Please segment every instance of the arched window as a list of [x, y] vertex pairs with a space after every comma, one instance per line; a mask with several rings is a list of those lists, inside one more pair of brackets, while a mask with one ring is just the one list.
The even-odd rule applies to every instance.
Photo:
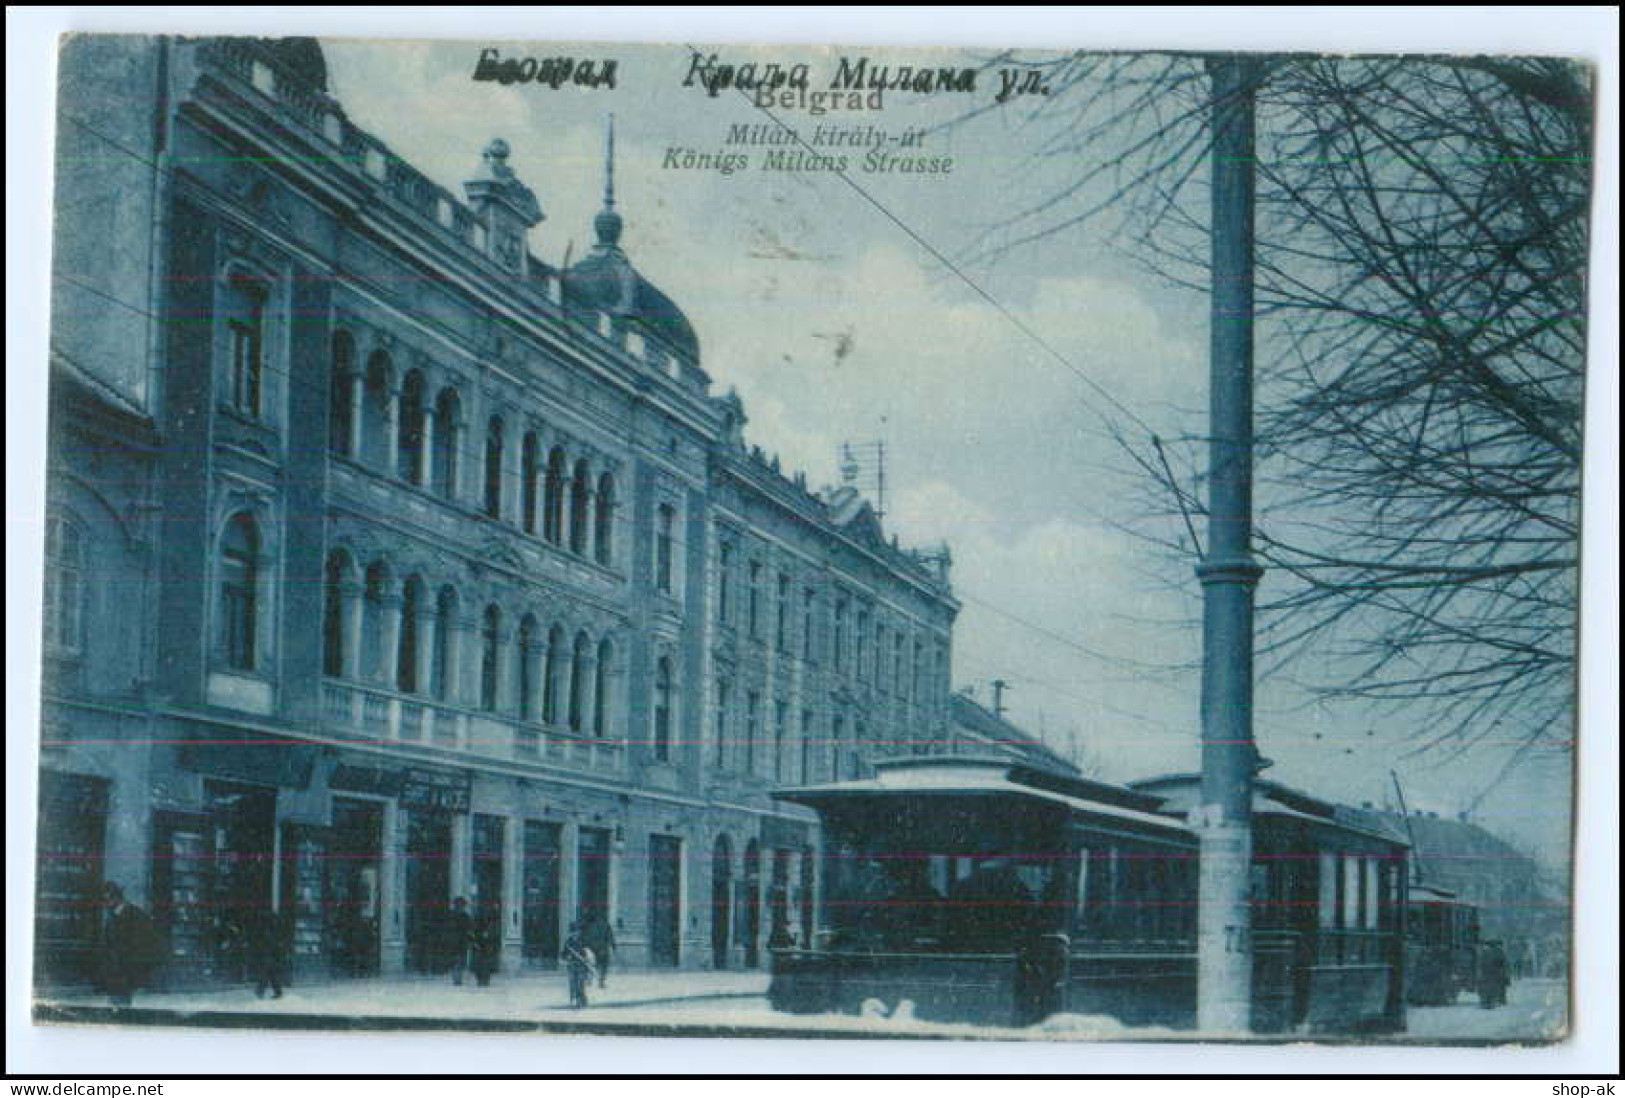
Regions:
[[655, 581], [657, 590], [666, 594], [671, 594], [673, 590], [673, 574], [675, 523], [675, 509], [669, 504], [663, 503], [658, 506], [657, 517], [655, 566]]
[[424, 432], [426, 407], [425, 385], [423, 375], [414, 369], [407, 377], [403, 385], [398, 415], [397, 438], [397, 474], [410, 484], [423, 485], [425, 471], [423, 465], [424, 448], [426, 440]]
[[255, 519], [245, 513], [239, 513], [228, 522], [221, 547], [221, 598], [222, 648], [227, 666], [240, 670], [253, 670], [257, 665], [258, 600], [260, 539]]
[[265, 328], [265, 310], [268, 294], [266, 287], [256, 280], [234, 275], [228, 283], [224, 302], [229, 353], [230, 405], [241, 414], [256, 418], [261, 414]]
[[606, 738], [611, 724], [610, 707], [611, 703], [609, 687], [613, 654], [613, 647], [608, 639], [603, 639], [598, 646], [594, 677], [593, 734], [601, 740]]
[[564, 517], [564, 498], [567, 478], [566, 459], [562, 449], [555, 447], [549, 454], [544, 493], [543, 537], [556, 545], [561, 541]]
[[327, 676], [338, 677], [345, 673], [345, 652], [349, 644], [353, 644], [355, 638], [348, 637], [344, 603], [344, 586], [348, 579], [349, 565], [344, 553], [336, 551], [329, 555], [325, 569], [323, 623], [323, 671]]
[[421, 616], [426, 608], [422, 581], [414, 576], [404, 586], [396, 664], [396, 685], [403, 692], [413, 692], [419, 689], [418, 672], [419, 651], [421, 642], [419, 625]]
[[482, 627], [481, 692], [480, 700], [481, 708], [489, 712], [496, 712], [498, 705], [498, 697], [500, 654], [500, 610], [494, 605], [489, 605], [483, 614]]
[[613, 560], [613, 536], [616, 499], [614, 478], [608, 471], [600, 475], [595, 510], [595, 559], [600, 565], [609, 566]]
[[486, 435], [484, 478], [484, 511], [490, 518], [500, 518], [502, 507], [502, 467], [504, 452], [503, 422], [500, 417], [494, 416], [489, 420]]
[[83, 651], [83, 610], [86, 572], [82, 531], [78, 524], [62, 515], [53, 514], [47, 519], [45, 556], [46, 568], [44, 590], [44, 642], [47, 653], [60, 656], [76, 656]]
[[351, 457], [354, 453], [352, 433], [355, 411], [354, 400], [355, 347], [353, 338], [347, 332], [339, 330], [333, 336], [330, 376], [330, 392], [329, 445], [332, 453]]
[[660, 761], [669, 761], [671, 754], [673, 725], [674, 685], [670, 658], [662, 656], [657, 661], [655, 679], [655, 697], [653, 737], [655, 758]]
[[437, 600], [432, 669], [433, 681], [432, 692], [435, 697], [442, 700], [451, 700], [455, 692], [453, 684], [454, 668], [452, 653], [457, 613], [457, 595], [449, 585], [441, 588]]
[[574, 641], [570, 669], [570, 680], [568, 726], [573, 731], [580, 732], [583, 728], [585, 711], [587, 680], [587, 663], [590, 657], [590, 643], [585, 633], [578, 633]]
[[561, 628], [555, 624], [549, 632], [547, 650], [544, 662], [543, 693], [543, 722], [550, 724], [556, 723], [559, 717], [560, 665], [563, 658], [564, 633]]
[[584, 555], [588, 550], [590, 533], [589, 522], [590, 517], [591, 475], [586, 460], [578, 460], [575, 466], [571, 489], [570, 548], [573, 552]]
[[457, 495], [457, 483], [459, 472], [459, 451], [461, 444], [461, 403], [456, 391], [449, 388], [441, 391], [436, 404], [433, 452], [436, 466], [432, 472], [433, 490], [442, 497], [453, 498]]
[[362, 674], [372, 681], [387, 681], [390, 668], [386, 661], [392, 654], [384, 651], [385, 642], [384, 629], [387, 602], [389, 598], [391, 578], [387, 565], [381, 561], [376, 561], [367, 568], [364, 587], [363, 644]]
[[389, 355], [380, 349], [370, 356], [367, 364], [362, 421], [362, 441], [366, 452], [356, 456], [364, 458], [370, 467], [389, 472], [396, 439], [389, 436], [389, 406], [392, 399], [393, 369]]
[[532, 654], [537, 642], [537, 626], [534, 618], [528, 614], [521, 622], [518, 639], [519, 647], [519, 705], [521, 719], [532, 721], [536, 719], [537, 692], [534, 677]]
[[538, 479], [540, 475], [540, 464], [539, 443], [535, 432], [526, 432], [522, 443], [521, 476], [521, 520], [524, 531], [531, 534], [537, 534], [538, 506]]

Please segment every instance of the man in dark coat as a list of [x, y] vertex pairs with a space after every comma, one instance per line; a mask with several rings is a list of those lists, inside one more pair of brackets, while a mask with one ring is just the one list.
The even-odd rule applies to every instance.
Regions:
[[607, 975], [616, 943], [613, 929], [608, 918], [603, 914], [596, 914], [587, 923], [583, 936], [584, 944], [591, 950], [598, 977], [598, 986], [603, 989], [607, 984]]
[[1500, 941], [1491, 941], [1486, 943], [1479, 960], [1478, 973], [1478, 991], [1481, 1007], [1488, 1009], [1506, 1004], [1509, 979], [1508, 959]]
[[479, 913], [473, 918], [469, 948], [470, 964], [478, 985], [482, 987], [489, 986], [490, 980], [498, 966], [500, 943], [500, 915], [496, 904], [483, 905]]
[[468, 968], [472, 933], [472, 921], [467, 909], [466, 900], [460, 896], [455, 899], [442, 927], [444, 939], [445, 954], [450, 962], [454, 985], [461, 986], [464, 975]]
[[126, 901], [121, 886], [109, 881], [104, 888], [103, 897], [107, 912], [104, 927], [102, 969], [104, 986], [114, 1006], [130, 1006], [136, 989], [145, 986], [160, 958], [160, 949], [157, 934], [150, 918], [142, 909]]
[[263, 998], [268, 987], [274, 998], [281, 998], [283, 991], [287, 941], [287, 921], [284, 916], [271, 910], [269, 906], [254, 904], [243, 913], [243, 928], [249, 971], [254, 981], [256, 998]]

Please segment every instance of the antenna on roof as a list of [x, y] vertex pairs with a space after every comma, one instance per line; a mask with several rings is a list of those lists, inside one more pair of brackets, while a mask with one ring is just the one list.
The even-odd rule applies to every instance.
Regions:
[[844, 442], [841, 447], [840, 471], [843, 483], [864, 490], [873, 490], [874, 508], [877, 519], [884, 520], [887, 513], [887, 444], [883, 438], [861, 442]]

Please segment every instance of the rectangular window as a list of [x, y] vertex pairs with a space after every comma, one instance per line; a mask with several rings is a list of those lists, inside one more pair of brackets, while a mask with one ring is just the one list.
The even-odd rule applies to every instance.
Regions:
[[777, 577], [775, 609], [775, 644], [777, 649], [782, 652], [787, 650], [788, 642], [788, 619], [791, 581], [786, 573], [780, 572]]
[[724, 771], [728, 764], [728, 740], [730, 719], [731, 685], [725, 680], [719, 680], [716, 689], [716, 701], [714, 735], [717, 768]]
[[673, 590], [673, 563], [675, 528], [675, 509], [669, 504], [662, 504], [658, 507], [655, 570], [656, 589], [665, 594], [671, 594]]
[[744, 745], [743, 772], [753, 775], [756, 773], [756, 761], [760, 699], [756, 692], [750, 692], [747, 697], [746, 730]]
[[733, 545], [724, 541], [719, 548], [717, 622], [725, 626], [729, 624], [731, 611], [731, 585], [733, 562]]
[[855, 646], [856, 676], [861, 682], [867, 678], [867, 667], [868, 615], [867, 611], [859, 610], [857, 617], [855, 636]]
[[760, 626], [761, 578], [762, 565], [756, 561], [751, 561], [749, 567], [748, 608], [748, 632], [751, 638], [758, 639], [761, 634]]
[[806, 589], [803, 594], [803, 634], [802, 657], [809, 662], [813, 662], [816, 657], [815, 646], [815, 627], [816, 593], [811, 589]]
[[47, 526], [46, 560], [47, 565], [44, 589], [45, 627], [45, 646], [47, 651], [72, 654], [80, 651], [82, 635], [83, 575], [83, 548], [79, 528], [61, 517], [51, 516]]
[[812, 756], [814, 725], [814, 715], [811, 709], [803, 709], [801, 716], [801, 736], [798, 781], [804, 784], [813, 781]]
[[230, 365], [230, 401], [233, 408], [244, 415], [257, 418], [260, 414], [263, 367], [264, 320], [265, 292], [259, 285], [245, 278], [233, 278], [229, 285], [226, 304]]
[[788, 707], [784, 701], [775, 702], [774, 779], [781, 784], [788, 780], [789, 755], [788, 746]]

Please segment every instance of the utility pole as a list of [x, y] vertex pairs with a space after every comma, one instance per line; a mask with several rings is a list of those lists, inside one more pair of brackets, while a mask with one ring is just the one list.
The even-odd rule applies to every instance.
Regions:
[[1251, 928], [1252, 784], [1261, 762], [1253, 736], [1253, 639], [1254, 591], [1263, 571], [1251, 554], [1253, 427], [1254, 208], [1254, 92], [1260, 66], [1254, 59], [1233, 55], [1208, 58], [1212, 100], [1211, 143], [1210, 495], [1207, 552], [1196, 571], [1203, 589], [1202, 768], [1200, 804], [1193, 820], [1200, 837], [1198, 917], [1198, 1030], [1204, 1034], [1245, 1034], [1251, 1029], [1252, 941]]

